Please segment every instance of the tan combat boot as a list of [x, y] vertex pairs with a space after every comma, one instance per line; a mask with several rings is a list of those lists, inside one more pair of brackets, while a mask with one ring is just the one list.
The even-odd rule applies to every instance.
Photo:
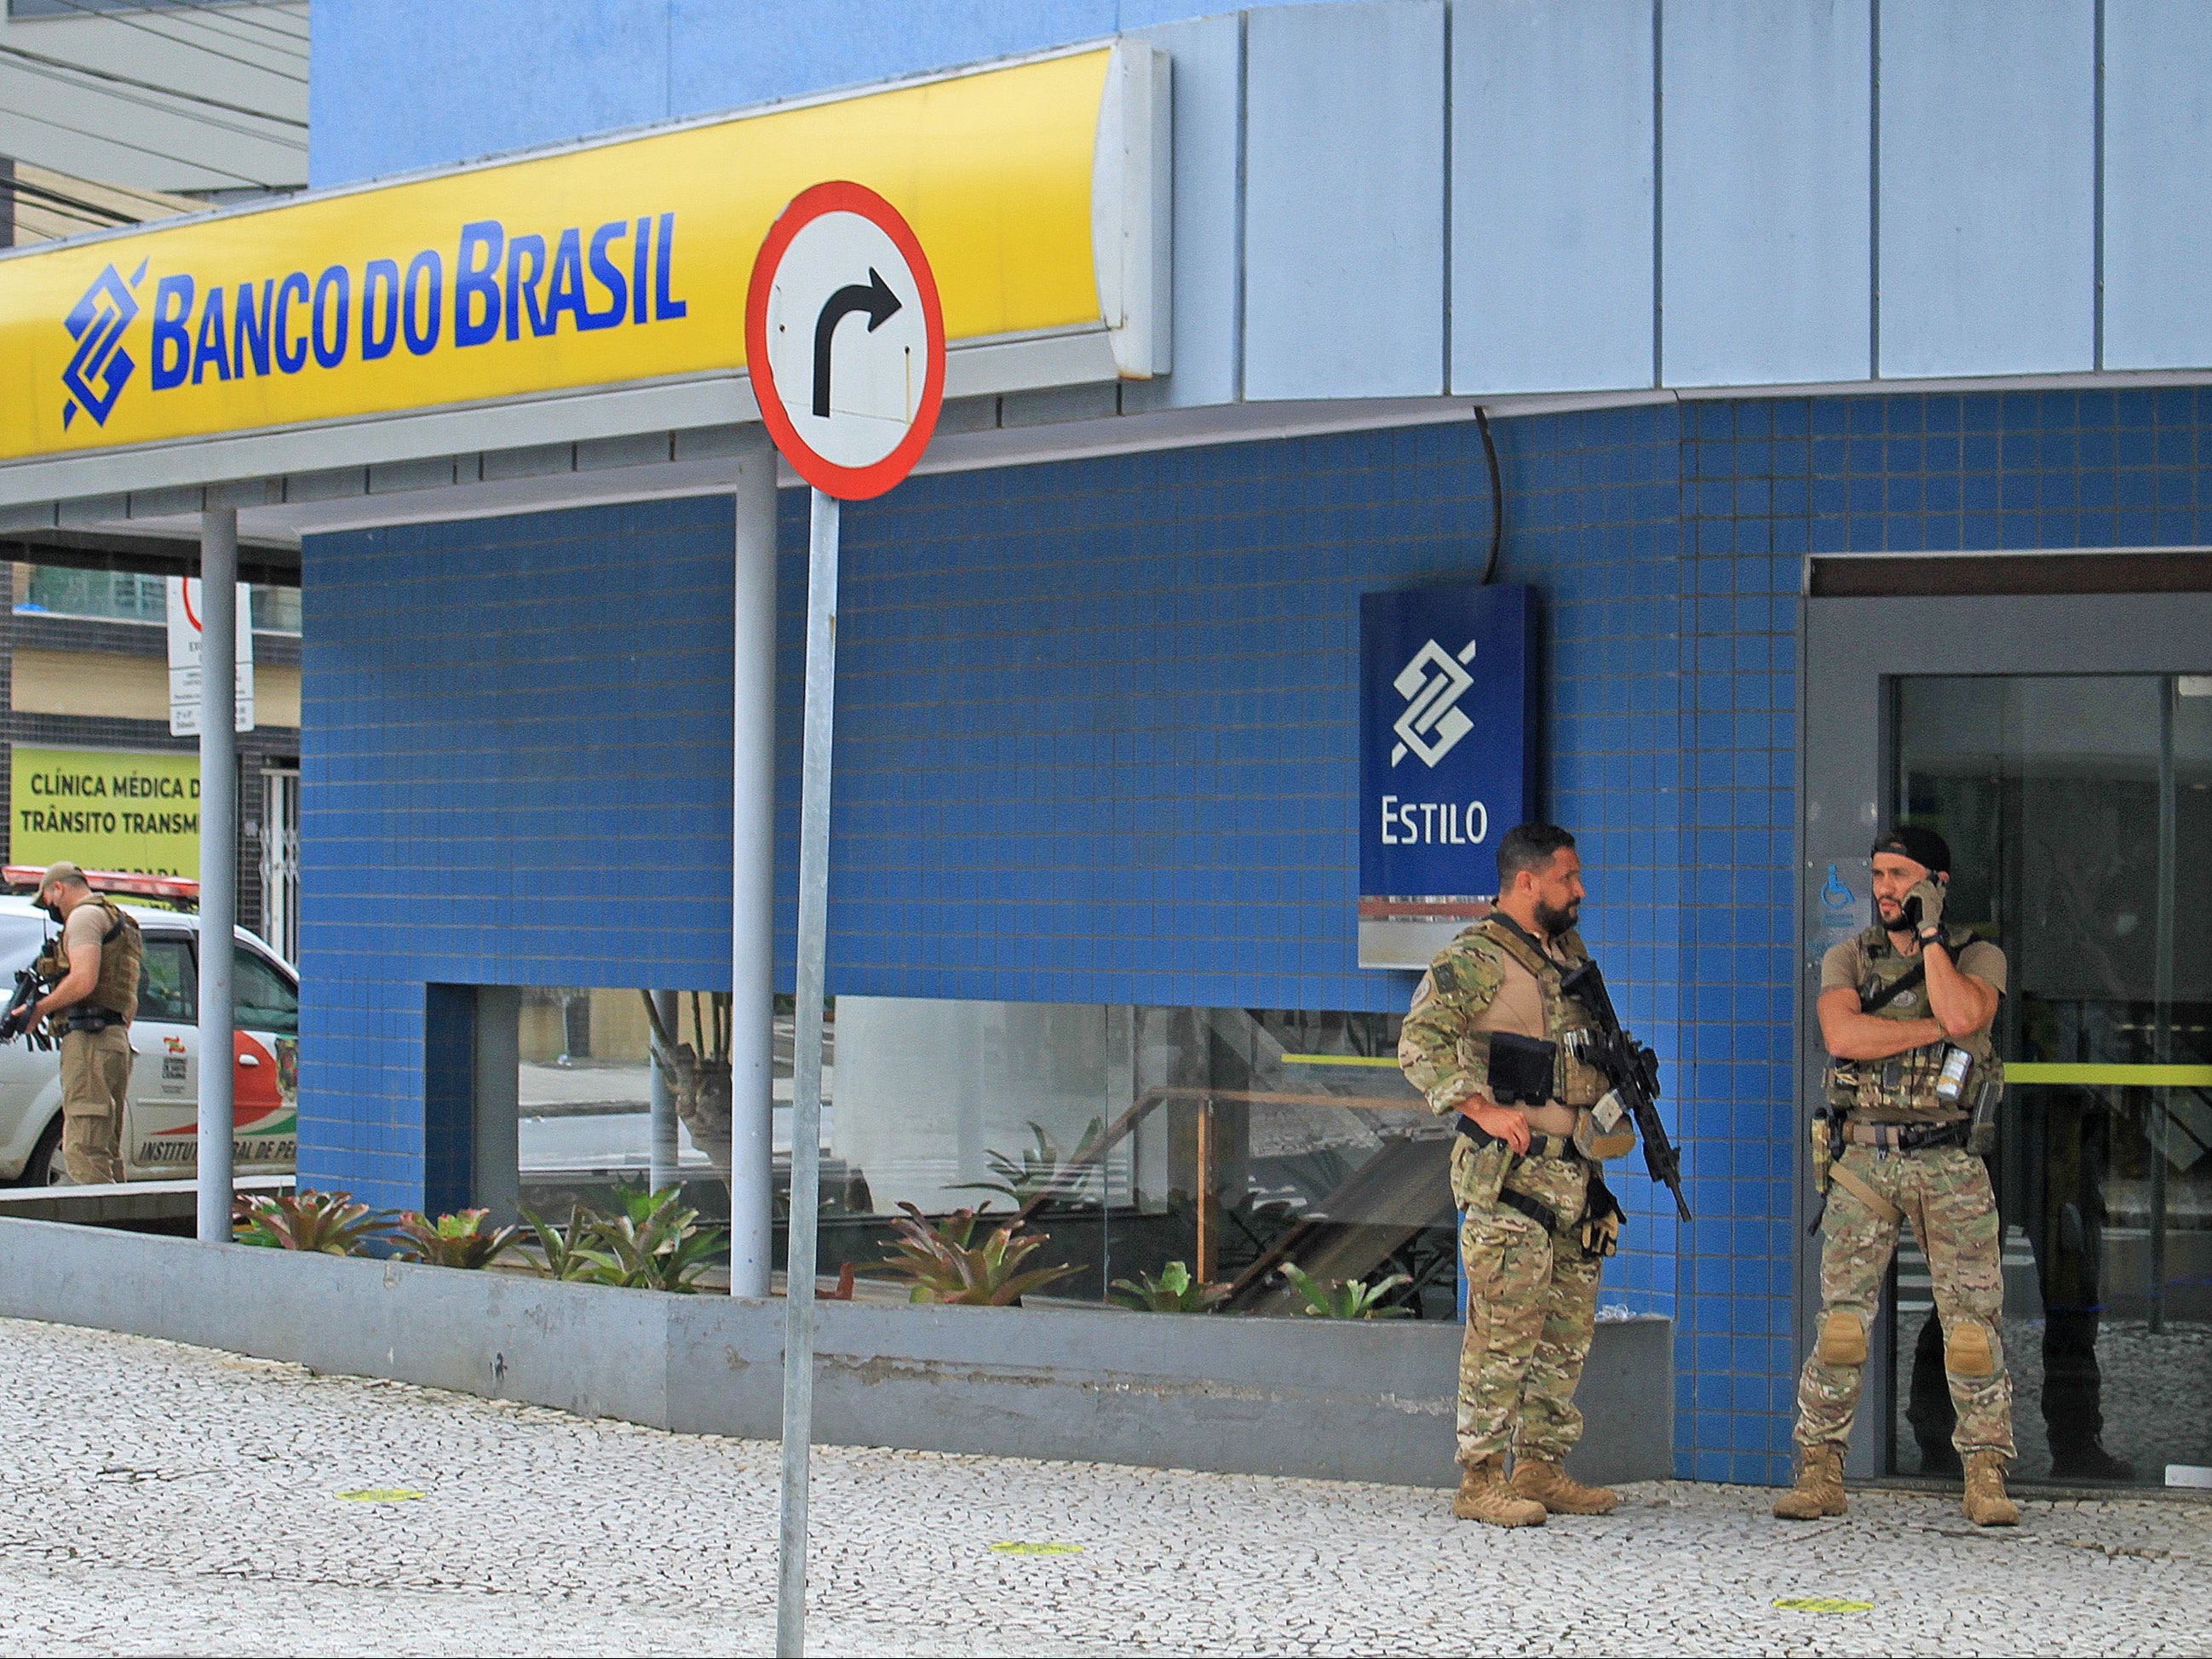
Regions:
[[1587, 1485], [1573, 1478], [1559, 1463], [1517, 1456], [1510, 1485], [1517, 1495], [1540, 1504], [1549, 1513], [1583, 1516], [1601, 1516], [1611, 1513], [1618, 1505], [1619, 1495], [1611, 1489]]
[[1466, 1468], [1452, 1510], [1456, 1518], [1475, 1520], [1504, 1528], [1542, 1525], [1548, 1516], [1544, 1504], [1517, 1496], [1504, 1476], [1503, 1454], [1495, 1454]]
[[1803, 1447], [1796, 1485], [1776, 1501], [1771, 1511], [1778, 1519], [1809, 1520], [1844, 1515], [1849, 1505], [1843, 1481], [1843, 1447], [1831, 1443]]
[[2021, 1511], [2007, 1493], [2004, 1482], [2005, 1459], [2001, 1452], [1983, 1449], [1971, 1454], [1966, 1459], [1963, 1508], [1966, 1517], [1978, 1528], [2008, 1527], [2018, 1524]]

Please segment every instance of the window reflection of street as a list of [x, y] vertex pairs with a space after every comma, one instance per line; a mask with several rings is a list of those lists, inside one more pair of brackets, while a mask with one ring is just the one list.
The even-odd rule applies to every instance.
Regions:
[[[2015, 1385], [2015, 1428], [2025, 1474], [2162, 1483], [2167, 1465], [2212, 1465], [2212, 1422], [2201, 1404], [2212, 1375], [2212, 938], [2191, 921], [2212, 912], [2212, 697], [2200, 676], [1908, 679], [1897, 683], [1897, 803], [1905, 816], [1945, 832], [1958, 865], [1949, 914], [2004, 945], [2013, 972], [1996, 1033], [2011, 1073], [1994, 1173], [2006, 1222], [2006, 1347]], [[1950, 1418], [1928, 1310], [1925, 1262], [1913, 1251], [1899, 1256], [1896, 1376], [1898, 1467], [1907, 1473], [1940, 1455]]]

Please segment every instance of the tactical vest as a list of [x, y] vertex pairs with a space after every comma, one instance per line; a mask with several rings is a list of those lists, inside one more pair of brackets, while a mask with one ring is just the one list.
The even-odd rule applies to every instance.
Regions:
[[[101, 945], [100, 974], [93, 991], [83, 1000], [86, 1006], [105, 1008], [131, 1020], [137, 1012], [143, 955], [141, 931], [136, 921], [104, 896], [95, 895], [88, 902], [101, 910], [106, 921]], [[55, 945], [55, 957], [65, 975], [69, 968], [66, 945], [66, 924]]]
[[1555, 1044], [1553, 1101], [1573, 1109], [1594, 1105], [1609, 1087], [1602, 1073], [1583, 1059], [1581, 1044], [1570, 1034], [1595, 1030], [1595, 1022], [1579, 1000], [1563, 994], [1563, 974], [1588, 958], [1577, 933], [1571, 931], [1557, 941], [1568, 960], [1564, 965], [1534, 946], [1524, 934], [1494, 915], [1480, 922], [1474, 931], [1534, 976], [1540, 988], [1547, 1040]]
[[[1956, 1122], [1964, 1119], [1976, 1091], [1985, 1084], [2001, 1085], [2004, 1071], [1987, 1028], [1963, 1040], [1942, 1039], [1883, 1060], [1836, 1060], [1830, 1066], [1826, 1087], [1831, 1105], [1869, 1121]], [[1930, 1011], [1924, 983], [1883, 1000], [1892, 987], [1920, 965], [1920, 957], [1896, 951], [1884, 928], [1873, 925], [1856, 937], [1866, 970], [1858, 988], [1863, 1007], [1875, 1018], [1902, 1021], [1928, 1018]], [[1937, 1097], [1936, 1088], [1945, 1060], [1954, 1048], [1965, 1049], [1972, 1058], [1973, 1067], [1964, 1080], [1960, 1103], [1947, 1103]], [[1945, 942], [1954, 963], [1976, 937], [1970, 932], [1947, 930]]]

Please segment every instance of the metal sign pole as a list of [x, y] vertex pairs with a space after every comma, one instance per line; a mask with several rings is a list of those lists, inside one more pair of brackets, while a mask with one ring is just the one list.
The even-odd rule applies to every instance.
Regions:
[[234, 507], [210, 508], [203, 513], [200, 757], [200, 927], [198, 939], [197, 1236], [203, 1242], [228, 1243], [232, 1237], [234, 1104], [233, 929], [236, 906], [235, 619], [238, 520]]
[[776, 1652], [791, 1659], [803, 1654], [813, 1374], [813, 1327], [819, 1198], [821, 1098], [840, 503], [818, 488], [812, 491], [805, 691], [796, 967], [794, 1077], [788, 1241]]

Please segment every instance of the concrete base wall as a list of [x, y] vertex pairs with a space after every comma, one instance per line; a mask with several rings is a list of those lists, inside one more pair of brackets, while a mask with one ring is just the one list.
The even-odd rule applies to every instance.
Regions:
[[[819, 1306], [816, 1436], [822, 1442], [1437, 1486], [1455, 1483], [1452, 1404], [1460, 1334], [1458, 1326], [1147, 1316], [1103, 1310], [996, 1310], [830, 1303]], [[682, 1297], [374, 1261], [328, 1257], [0, 1218], [0, 1315], [113, 1330], [678, 1430], [773, 1439], [780, 1433], [783, 1304], [714, 1296]], [[1616, 1482], [1673, 1474], [1672, 1322], [1644, 1318], [1601, 1325], [1579, 1396], [1589, 1430], [1571, 1465], [1583, 1478]]]

